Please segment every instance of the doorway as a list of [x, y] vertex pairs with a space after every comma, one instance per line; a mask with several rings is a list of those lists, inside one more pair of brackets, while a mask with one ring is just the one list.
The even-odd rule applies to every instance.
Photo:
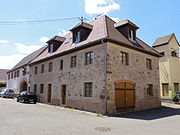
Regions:
[[48, 84], [48, 93], [47, 102], [50, 103], [51, 101], [52, 88], [52, 84]]
[[169, 96], [169, 87], [168, 83], [163, 83], [162, 86], [162, 92], [163, 96]]
[[118, 113], [121, 112], [126, 112], [133, 111], [135, 107], [135, 83], [134, 83], [130, 81], [122, 80], [124, 81], [116, 81], [115, 84], [115, 103], [116, 109]]
[[62, 104], [65, 105], [66, 105], [66, 85], [62, 85], [62, 95], [61, 93], [62, 97]]

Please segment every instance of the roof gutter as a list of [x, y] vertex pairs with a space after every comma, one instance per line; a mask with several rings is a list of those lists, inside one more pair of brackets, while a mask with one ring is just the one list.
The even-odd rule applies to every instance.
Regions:
[[135, 46], [131, 46], [123, 42], [121, 42], [117, 40], [107, 37], [104, 38], [100, 39], [90, 42], [78, 47], [76, 47], [72, 49], [56, 54], [45, 58], [38, 61], [37, 61], [30, 63], [30, 65], [34, 65], [45, 61], [48, 60], [62, 56], [66, 55], [67, 54], [71, 53], [84, 49], [97, 45], [101, 44], [103, 42], [101, 41], [106, 42], [111, 42], [125, 47], [137, 50], [138, 51], [146, 53], [153, 56], [160, 57], [162, 56], [159, 54], [158, 54], [151, 52], [145, 50], [137, 47]]

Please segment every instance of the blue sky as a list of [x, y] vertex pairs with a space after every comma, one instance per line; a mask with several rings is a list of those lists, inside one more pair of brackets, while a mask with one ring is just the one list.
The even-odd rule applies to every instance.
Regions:
[[150, 45], [154, 42], [157, 37], [166, 35], [174, 32], [178, 40], [180, 40], [180, 0], [113, 0], [2, 0], [0, 2], [0, 22], [7, 21], [17, 21], [21, 23], [16, 25], [4, 25], [0, 24], [0, 47], [1, 45], [0, 54], [0, 68], [5, 68], [10, 69], [19, 61], [25, 56], [46, 44], [45, 41], [55, 35], [63, 35], [70, 29], [80, 21], [78, 19], [62, 21], [28, 24], [30, 23], [22, 23], [24, 21], [39, 20], [54, 19], [59, 18], [84, 17], [91, 21], [95, 17], [99, 14], [103, 13], [113, 18], [117, 21], [125, 19], [129, 19], [141, 28], [137, 32], [138, 37]]

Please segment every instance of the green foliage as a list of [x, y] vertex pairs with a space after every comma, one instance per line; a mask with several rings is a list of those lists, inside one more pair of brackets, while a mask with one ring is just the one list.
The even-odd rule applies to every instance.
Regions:
[[179, 102], [180, 98], [179, 99], [174, 91], [172, 94], [172, 100], [175, 102]]
[[0, 82], [0, 87], [6, 87], [6, 82]]

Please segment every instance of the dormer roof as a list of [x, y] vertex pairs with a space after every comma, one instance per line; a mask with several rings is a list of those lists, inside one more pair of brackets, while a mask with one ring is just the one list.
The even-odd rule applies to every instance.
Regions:
[[63, 37], [57, 36], [52, 37], [50, 40], [49, 40], [45, 43], [48, 43], [52, 41], [64, 42], [65, 40], [65, 38]]
[[125, 20], [123, 20], [116, 23], [114, 25], [116, 28], [121, 26], [129, 24], [130, 25], [136, 28], [137, 29], [138, 29], [140, 28], [129, 20], [127, 19]]
[[76, 25], [76, 26], [69, 30], [72, 31], [73, 31], [79, 28], [80, 27], [81, 27], [92, 30], [93, 29], [93, 25], [89, 24], [90, 23], [80, 22], [80, 23]]

